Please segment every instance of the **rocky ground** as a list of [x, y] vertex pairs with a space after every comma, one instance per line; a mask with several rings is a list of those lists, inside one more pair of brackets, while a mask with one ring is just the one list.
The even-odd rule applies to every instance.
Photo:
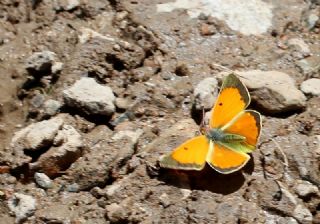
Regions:
[[[0, 223], [207, 223], [320, 223], [320, 2], [316, 0], [275, 1], [247, 0], [244, 5], [235, 0], [168, 1], [102, 0], [1, 0], [0, 8]], [[251, 108], [258, 110], [263, 115], [263, 127], [258, 149], [252, 153], [252, 159], [241, 171], [227, 175], [218, 174], [207, 166], [202, 172], [187, 172], [159, 169], [158, 158], [197, 133], [202, 117], [202, 106], [209, 113], [217, 95], [222, 77], [234, 71], [247, 86], [252, 96]]]

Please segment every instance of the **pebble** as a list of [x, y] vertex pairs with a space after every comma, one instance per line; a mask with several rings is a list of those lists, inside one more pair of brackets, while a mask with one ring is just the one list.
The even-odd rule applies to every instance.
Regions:
[[301, 91], [305, 93], [306, 94], [314, 96], [320, 96], [320, 79], [316, 78], [312, 78], [303, 82], [300, 87]]
[[29, 217], [33, 215], [36, 209], [36, 199], [35, 199], [31, 196], [19, 193], [14, 193], [12, 199], [11, 197], [8, 201], [8, 206], [11, 211], [15, 214], [16, 218], [16, 223], [20, 223], [27, 219]]
[[40, 173], [36, 172], [34, 175], [35, 181], [40, 187], [44, 189], [48, 189], [52, 187], [52, 182], [50, 178], [45, 174], [44, 173]]
[[213, 104], [218, 93], [218, 81], [214, 78], [206, 78], [204, 79], [198, 83], [194, 90], [195, 104], [195, 108], [200, 111], [203, 107], [206, 111], [212, 108]]
[[293, 38], [288, 40], [288, 46], [291, 47], [295, 48], [305, 57], [310, 55], [311, 53], [309, 46], [301, 39], [299, 38]]
[[51, 116], [52, 116], [58, 113], [62, 105], [60, 102], [55, 100], [50, 99], [46, 101], [45, 101], [43, 106], [44, 110], [44, 115]]
[[109, 116], [113, 114], [115, 110], [115, 104], [114, 106], [115, 97], [110, 87], [99, 84], [94, 80], [96, 79], [84, 77], [77, 81], [73, 86], [68, 89], [63, 91], [64, 103], [70, 107], [76, 108], [81, 111], [88, 115], [104, 115]]
[[[253, 71], [240, 72], [236, 72], [236, 73], [251, 92], [251, 96], [253, 101], [255, 101], [258, 106], [267, 113], [272, 114], [278, 114], [301, 109], [305, 107], [306, 103], [306, 98], [302, 92], [296, 87], [295, 82], [288, 74], [282, 72], [276, 71], [269, 71], [251, 70]], [[222, 74], [227, 75], [226, 72]]]
[[317, 194], [319, 191], [317, 187], [310, 183], [311, 182], [299, 180], [295, 187], [295, 191], [299, 196], [303, 198], [306, 197], [310, 196], [312, 194]]
[[115, 203], [113, 203], [111, 204], [106, 206], [106, 214], [107, 218], [112, 222], [110, 223], [119, 223], [124, 220], [125, 220], [126, 216], [126, 214], [125, 209], [121, 206]]
[[310, 57], [303, 59], [300, 60], [296, 62], [296, 64], [300, 69], [303, 74], [306, 74], [315, 73], [320, 70], [320, 56], [310, 56]]

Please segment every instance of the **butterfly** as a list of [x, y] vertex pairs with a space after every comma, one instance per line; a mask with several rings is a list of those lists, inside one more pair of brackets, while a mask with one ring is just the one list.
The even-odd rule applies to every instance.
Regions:
[[244, 84], [233, 74], [229, 74], [224, 80], [221, 89], [211, 113], [209, 125], [204, 132], [200, 135], [188, 140], [173, 150], [170, 154], [163, 156], [160, 160], [160, 166], [164, 168], [168, 168], [186, 170], [202, 170], [207, 162], [216, 171], [223, 174], [228, 174], [239, 170], [251, 159], [248, 154], [255, 150], [262, 126], [260, 113], [254, 110], [246, 110], [250, 102], [250, 96], [248, 91]]

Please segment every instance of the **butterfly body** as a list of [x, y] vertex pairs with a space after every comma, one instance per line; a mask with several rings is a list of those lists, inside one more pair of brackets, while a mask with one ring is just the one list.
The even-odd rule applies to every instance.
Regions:
[[160, 166], [167, 168], [190, 170], [202, 170], [206, 162], [214, 169], [222, 174], [226, 174], [234, 172], [240, 169], [249, 161], [250, 157], [248, 153], [252, 152], [255, 148], [260, 134], [261, 126], [261, 115], [256, 111], [246, 109], [250, 102], [250, 96], [248, 90], [234, 74], [230, 74], [223, 82], [220, 93], [213, 108], [211, 118], [206, 132], [187, 141], [180, 145], [169, 154], [160, 159]]

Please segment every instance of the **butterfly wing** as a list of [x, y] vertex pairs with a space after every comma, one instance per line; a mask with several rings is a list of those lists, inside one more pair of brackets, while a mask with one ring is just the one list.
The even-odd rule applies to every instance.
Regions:
[[187, 170], [202, 170], [205, 164], [206, 159], [209, 149], [209, 141], [206, 136], [200, 135], [189, 140], [185, 142], [172, 151], [173, 152], [165, 156], [160, 159], [160, 166], [165, 168], [169, 168]]
[[232, 150], [224, 145], [217, 143], [213, 143], [212, 142], [213, 146], [212, 152], [210, 156], [208, 156], [207, 161], [210, 166], [218, 172], [224, 174], [228, 174], [236, 171], [240, 169], [249, 161], [250, 157], [250, 156], [245, 153]]
[[[222, 128], [223, 131], [227, 133], [240, 135], [246, 138], [245, 142], [241, 145], [248, 145], [248, 150], [245, 152], [251, 152], [250, 147], [254, 150], [260, 135], [262, 125], [261, 122], [261, 115], [257, 111], [251, 110], [243, 110], [245, 111], [239, 113], [236, 117], [236, 119], [234, 119]], [[238, 149], [242, 152], [243, 150]]]
[[234, 118], [237, 114], [244, 110], [250, 103], [250, 97], [249, 93], [247, 89], [244, 85], [234, 74], [229, 74], [225, 79], [223, 83], [218, 97], [214, 107], [211, 114], [210, 124], [210, 128], [221, 128]]

